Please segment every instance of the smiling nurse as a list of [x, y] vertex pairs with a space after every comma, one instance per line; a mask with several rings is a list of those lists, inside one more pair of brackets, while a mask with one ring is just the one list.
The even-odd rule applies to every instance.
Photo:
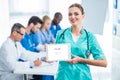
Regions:
[[[92, 33], [85, 30], [82, 26], [82, 22], [85, 16], [84, 10], [82, 6], [80, 4], [77, 3], [73, 4], [68, 8], [69, 10], [68, 14], [69, 20], [72, 26], [64, 30], [60, 30], [57, 35], [56, 40], [58, 44], [63, 43], [70, 43], [71, 45], [71, 54], [73, 54], [72, 59], [68, 61], [60, 61], [59, 63], [58, 74], [57, 72], [56, 80], [92, 80], [91, 74], [90, 72], [89, 65], [91, 65], [105, 67], [107, 66], [107, 62], [103, 52], [96, 38]], [[89, 60], [90, 53], [93, 56], [94, 60], [90, 59]], [[89, 54], [88, 52], [89, 49]]]

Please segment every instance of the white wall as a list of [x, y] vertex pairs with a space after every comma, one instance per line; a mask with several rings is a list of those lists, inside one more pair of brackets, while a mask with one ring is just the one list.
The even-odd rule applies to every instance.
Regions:
[[103, 34], [104, 24], [106, 18], [106, 14], [108, 7], [108, 0], [98, 0], [100, 1], [96, 0], [69, 0], [71, 1], [67, 0], [59, 0], [61, 1], [55, 0], [50, 0], [49, 3], [49, 13], [51, 18], [53, 19], [54, 13], [57, 12], [61, 12], [63, 15], [63, 19], [60, 24], [61, 24], [62, 28], [66, 28], [70, 26], [70, 24], [68, 18], [68, 8], [71, 4], [76, 3], [81, 3], [83, 6], [85, 10], [85, 14], [86, 16], [84, 20], [83, 25], [86, 29], [94, 33], [101, 34]]
[[10, 32], [9, 19], [9, 13], [8, 4], [8, 0], [0, 0], [0, 47], [2, 43], [6, 38], [7, 38]]
[[47, 0], [9, 0], [10, 14], [10, 25], [12, 25], [17, 22], [18, 24], [18, 22], [22, 24], [26, 27], [28, 23], [29, 18], [32, 16], [37, 16], [41, 18], [43, 17], [41, 16], [47, 15], [49, 10], [49, 1]]
[[82, 0], [82, 4], [85, 10], [85, 15], [86, 15], [84, 20], [83, 23], [83, 27], [84, 27], [88, 30], [96, 34], [103, 34], [103, 30], [106, 17], [106, 13], [108, 10], [108, 0]]

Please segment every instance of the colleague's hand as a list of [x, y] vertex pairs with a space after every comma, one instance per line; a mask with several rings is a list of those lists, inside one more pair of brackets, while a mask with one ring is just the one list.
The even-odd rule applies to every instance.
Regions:
[[54, 61], [47, 61], [47, 58], [46, 57], [42, 57], [42, 61], [49, 63], [52, 63]]
[[66, 61], [69, 62], [71, 64], [75, 64], [83, 61], [83, 58], [80, 57], [72, 54], [71, 57], [72, 55], [73, 59]]
[[34, 63], [35, 66], [39, 66], [43, 63], [39, 60], [35, 60]]
[[41, 44], [40, 44], [35, 48], [40, 51], [45, 51], [45, 46]]

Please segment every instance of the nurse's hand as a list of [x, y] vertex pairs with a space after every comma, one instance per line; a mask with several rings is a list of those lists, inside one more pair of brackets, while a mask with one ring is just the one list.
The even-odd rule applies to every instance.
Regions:
[[39, 60], [35, 60], [34, 63], [35, 66], [40, 66], [42, 63], [43, 62]]
[[66, 61], [69, 62], [71, 64], [75, 64], [83, 61], [84, 58], [78, 57], [80, 56], [72, 55], [73, 57], [73, 59]]

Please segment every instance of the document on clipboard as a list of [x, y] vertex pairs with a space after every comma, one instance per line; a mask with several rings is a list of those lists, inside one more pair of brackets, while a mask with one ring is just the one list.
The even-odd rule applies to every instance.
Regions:
[[47, 45], [47, 54], [46, 58], [47, 56], [47, 61], [59, 61], [70, 60], [71, 58], [71, 50], [70, 52], [71, 48], [70, 50], [70, 44], [49, 44], [51, 45]]

